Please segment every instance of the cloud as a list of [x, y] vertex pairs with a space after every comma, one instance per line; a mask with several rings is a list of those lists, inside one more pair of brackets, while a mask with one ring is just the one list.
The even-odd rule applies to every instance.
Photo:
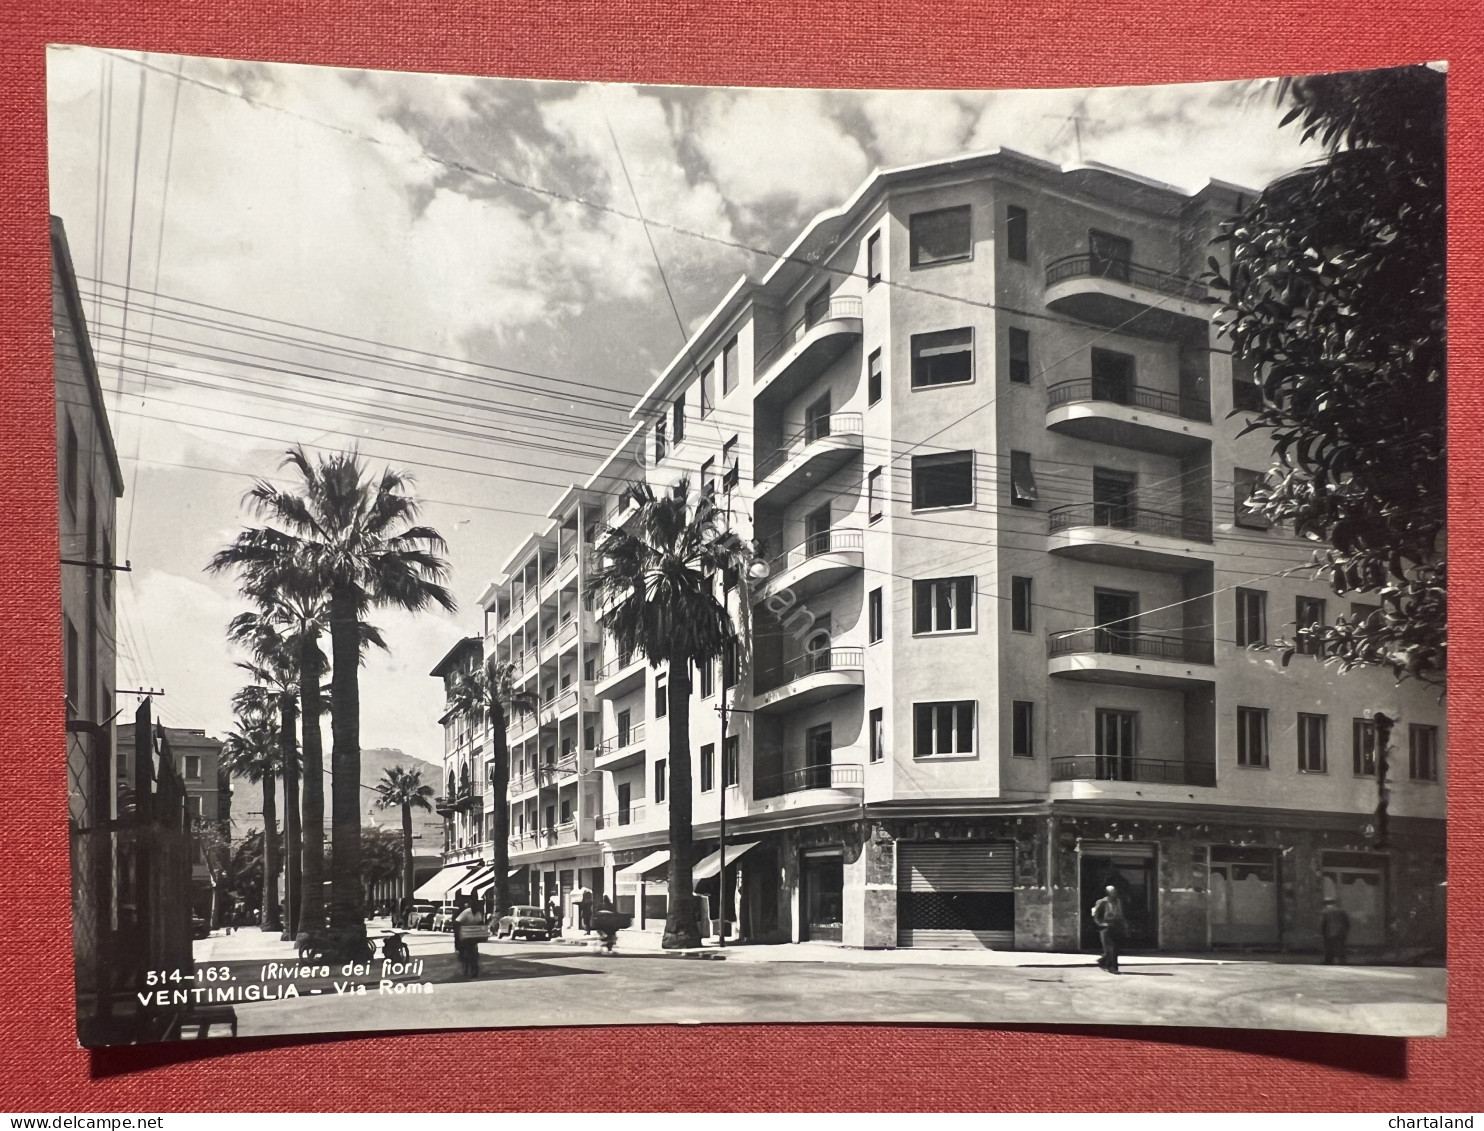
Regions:
[[872, 146], [884, 166], [904, 165], [929, 160], [963, 150], [979, 115], [979, 108], [973, 103], [983, 98], [950, 91], [881, 91], [861, 94], [857, 105], [870, 130]]

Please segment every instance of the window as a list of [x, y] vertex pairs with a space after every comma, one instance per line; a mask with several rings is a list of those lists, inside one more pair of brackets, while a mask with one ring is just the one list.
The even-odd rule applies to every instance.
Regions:
[[1236, 642], [1238, 646], [1247, 647], [1267, 644], [1266, 611], [1267, 592], [1239, 587], [1235, 591], [1236, 615]]
[[701, 792], [709, 792], [714, 789], [715, 783], [714, 779], [715, 775], [715, 744], [706, 744], [701, 747], [699, 759], [700, 773], [700, 786]]
[[1250, 469], [1234, 468], [1234, 521], [1236, 525], [1244, 528], [1266, 530], [1272, 526], [1271, 520], [1251, 507], [1249, 501], [1254, 491], [1261, 487], [1265, 478], [1263, 473]]
[[1352, 739], [1353, 771], [1356, 776], [1375, 777], [1377, 770], [1377, 734], [1374, 719], [1356, 718], [1352, 720]]
[[1126, 238], [1092, 228], [1089, 232], [1089, 250], [1090, 270], [1093, 275], [1124, 281], [1128, 281], [1132, 255], [1132, 242]]
[[1232, 369], [1232, 397], [1234, 410], [1259, 411], [1263, 408], [1264, 399], [1262, 387], [1258, 382], [1258, 377], [1254, 363], [1243, 359], [1234, 354], [1231, 359]]
[[1090, 351], [1089, 359], [1090, 391], [1092, 399], [1126, 405], [1134, 403], [1135, 395], [1135, 358], [1131, 355], [1117, 351], [1094, 347]]
[[973, 380], [973, 330], [966, 327], [911, 336], [912, 365], [911, 384], [914, 389], [969, 382]]
[[667, 675], [662, 673], [655, 676], [655, 684], [654, 714], [656, 718], [664, 717], [667, 713]]
[[77, 433], [69, 415], [65, 423], [62, 457], [64, 470], [64, 493], [70, 510], [75, 514], [78, 506], [79, 472], [79, 461], [80, 457]]
[[583, 734], [583, 750], [593, 750], [595, 743], [595, 727], [591, 726], [585, 726]]
[[1028, 330], [1011, 326], [1008, 330], [1009, 380], [1013, 383], [1029, 383], [1031, 379], [1030, 336]]
[[702, 490], [714, 493], [716, 489], [715, 470], [715, 457], [711, 457], [703, 461], [700, 470], [700, 481]]
[[1012, 757], [1034, 758], [1034, 703], [1027, 701], [1012, 701]]
[[913, 510], [970, 505], [974, 503], [974, 455], [972, 450], [912, 457], [912, 474]]
[[1033, 632], [1032, 610], [1033, 578], [1026, 576], [1011, 576], [1011, 597], [1012, 631]]
[[868, 286], [873, 286], [880, 282], [882, 278], [881, 264], [880, 231], [870, 233], [867, 241], [866, 250], [866, 271]]
[[673, 431], [674, 441], [677, 446], [684, 440], [685, 432], [685, 397], [683, 393], [674, 400], [673, 409], [673, 416], [674, 426]]
[[700, 402], [699, 411], [702, 418], [707, 417], [714, 407], [714, 386], [716, 365], [714, 361], [702, 371], [700, 385]]
[[913, 631], [915, 635], [943, 632], [969, 630], [973, 629], [974, 576], [962, 576], [950, 578], [919, 580], [913, 582], [914, 604]]
[[1438, 728], [1430, 725], [1412, 724], [1409, 728], [1409, 777], [1415, 781], [1436, 781], [1438, 776]]
[[1268, 768], [1267, 721], [1268, 713], [1266, 709], [1238, 706], [1237, 711], [1237, 765], [1255, 768]]
[[66, 695], [69, 707], [75, 712], [80, 711], [79, 695], [80, 669], [80, 642], [79, 635], [71, 620], [64, 615], [65, 627], [66, 668], [65, 677]]
[[971, 208], [967, 205], [911, 215], [909, 220], [910, 238], [910, 262], [913, 267], [927, 266], [970, 259], [972, 255], [971, 224]]
[[582, 678], [590, 682], [596, 678], [596, 659], [592, 657], [584, 658], [583, 665], [583, 673]]
[[884, 709], [878, 707], [870, 710], [868, 722], [869, 736], [869, 762], [874, 763], [882, 761], [884, 757]]
[[201, 781], [201, 757], [197, 755], [186, 755], [183, 759], [184, 778], [189, 781]]
[[871, 352], [868, 358], [868, 405], [874, 405], [882, 399], [883, 390], [882, 351], [878, 349]]
[[1320, 774], [1327, 773], [1327, 715], [1300, 713], [1298, 717], [1298, 772]]
[[[655, 422], [654, 437], [655, 463], [662, 462], [667, 456], [668, 452], [667, 429], [666, 421], [662, 419]], [[629, 497], [625, 496], [626, 502]]]
[[974, 753], [974, 728], [975, 700], [962, 701], [914, 703], [914, 758], [924, 758], [939, 755], [965, 755]]
[[739, 656], [739, 647], [737, 641], [731, 640], [724, 645], [722, 657], [722, 670], [723, 688], [730, 689], [738, 684]]
[[654, 781], [652, 795], [655, 804], [662, 804], [666, 801], [667, 793], [667, 760], [662, 758], [654, 761]]
[[1032, 507], [1037, 500], [1038, 494], [1032, 469], [1030, 452], [1011, 450], [1010, 502], [1015, 506]]
[[884, 514], [881, 487], [882, 468], [878, 467], [869, 471], [867, 479], [868, 520], [873, 523], [880, 520]]
[[1012, 261], [1023, 262], [1028, 261], [1028, 212], [1024, 207], [1009, 205], [1006, 210], [1006, 258]]
[[868, 643], [876, 643], [883, 639], [884, 632], [883, 621], [883, 590], [879, 587], [870, 591], [868, 598]]
[[740, 740], [738, 735], [725, 736], [723, 747], [723, 787], [737, 787], [740, 782]]
[[188, 795], [185, 799], [187, 816], [198, 822], [203, 818], [203, 798], [199, 795]]
[[572, 811], [572, 802], [570, 798], [563, 798], [560, 803], [560, 824], [565, 825], [571, 822], [573, 818]]
[[628, 746], [631, 740], [632, 733], [631, 710], [625, 709], [617, 713], [616, 719], [617, 741], [620, 748]]
[[1326, 603], [1324, 599], [1300, 596], [1296, 598], [1296, 608], [1295, 621], [1297, 630], [1295, 648], [1296, 654], [1320, 657], [1324, 655], [1323, 642], [1305, 634], [1304, 630], [1323, 626], [1325, 622]]
[[738, 340], [734, 337], [725, 346], [721, 356], [721, 362], [722, 376], [721, 380], [722, 394], [726, 395], [737, 387], [739, 371], [739, 361]]
[[122, 780], [126, 780], [128, 775], [128, 755], [121, 753], [116, 755], [116, 776]]
[[735, 435], [724, 443], [721, 456], [723, 470], [722, 487], [724, 491], [735, 488], [739, 481], [739, 461], [738, 457], [739, 437]]
[[713, 661], [709, 660], [697, 662], [697, 667], [700, 697], [704, 699], [714, 694], [715, 688], [715, 671]]
[[[114, 579], [112, 570], [104, 568], [100, 572], [100, 585], [105, 606], [111, 608]], [[105, 566], [113, 564], [113, 555], [111, 537], [109, 531], [103, 531], [102, 536], [102, 562]]]

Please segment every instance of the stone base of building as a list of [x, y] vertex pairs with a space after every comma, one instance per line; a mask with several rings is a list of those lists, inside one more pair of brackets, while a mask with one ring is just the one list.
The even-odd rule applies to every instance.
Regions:
[[[1099, 949], [1089, 910], [1110, 884], [1119, 892], [1129, 921], [1125, 949], [1136, 952], [1321, 952], [1319, 918], [1325, 899], [1335, 898], [1351, 918], [1349, 949], [1358, 958], [1416, 961], [1442, 958], [1445, 947], [1445, 837], [1443, 821], [1393, 818], [1385, 846], [1376, 846], [1370, 816], [1224, 809], [1173, 814], [1157, 806], [1088, 810], [1071, 801], [1038, 806], [1031, 814], [874, 816], [731, 836], [726, 874], [696, 883], [717, 917], [734, 922], [733, 935], [754, 942], [828, 941], [855, 947], [977, 947], [1060, 952]], [[715, 842], [697, 841], [697, 859], [717, 848]]]

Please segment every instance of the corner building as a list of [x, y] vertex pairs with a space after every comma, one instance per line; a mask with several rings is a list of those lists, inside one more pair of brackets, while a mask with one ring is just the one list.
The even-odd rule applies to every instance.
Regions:
[[[1315, 544], [1267, 525], [1243, 503], [1271, 456], [1270, 440], [1241, 430], [1262, 393], [1217, 337], [1201, 274], [1217, 227], [1252, 191], [1213, 182], [1194, 195], [1105, 167], [1066, 168], [1001, 151], [875, 174], [840, 209], [819, 215], [761, 279], [742, 278], [633, 409], [634, 430], [599, 470], [555, 505], [547, 528], [516, 549], [484, 596], [486, 649], [518, 665], [543, 707], [511, 740], [511, 865], [529, 867], [533, 900], [584, 882], [655, 930], [663, 924], [667, 859], [665, 672], [618, 654], [583, 590], [598, 532], [630, 517], [619, 495], [630, 481], [714, 483], [740, 532], [763, 543], [769, 570], [726, 596], [752, 606], [752, 649], [696, 672], [691, 716], [697, 887], [735, 934], [753, 941], [827, 940], [863, 947], [978, 947], [1073, 950], [1093, 945], [1089, 908], [1107, 883], [1122, 891], [1135, 950], [1317, 950], [1321, 901], [1336, 897], [1353, 918], [1352, 948], [1377, 954], [1441, 952], [1444, 935], [1444, 714], [1436, 692], [1371, 670], [1340, 674], [1317, 658], [1264, 647], [1304, 624], [1361, 611], [1306, 570]], [[1392, 717], [1388, 836], [1377, 835], [1377, 712]], [[725, 800], [726, 866], [716, 852]]]

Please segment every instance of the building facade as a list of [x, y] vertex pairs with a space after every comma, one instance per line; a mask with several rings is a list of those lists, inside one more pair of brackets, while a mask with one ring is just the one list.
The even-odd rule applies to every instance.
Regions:
[[[761, 279], [741, 279], [633, 409], [634, 431], [590, 480], [570, 490], [484, 593], [485, 650], [518, 665], [543, 707], [512, 739], [511, 858], [531, 867], [533, 898], [581, 881], [656, 928], [664, 916], [667, 851], [665, 672], [618, 654], [583, 592], [596, 538], [631, 515], [621, 492], [633, 480], [713, 486], [739, 532], [760, 542], [764, 561], [726, 599], [750, 606], [748, 647], [694, 673], [691, 715], [697, 888], [732, 931], [754, 941], [827, 940], [858, 946], [978, 946], [1074, 950], [1093, 943], [1089, 907], [1108, 884], [1122, 892], [1134, 948], [1317, 950], [1321, 901], [1334, 897], [1351, 913], [1353, 946], [1379, 953], [1442, 951], [1444, 932], [1444, 713], [1436, 691], [1369, 670], [1339, 674], [1318, 655], [1281, 656], [1296, 627], [1370, 611], [1336, 595], [1308, 568], [1315, 544], [1266, 523], [1244, 503], [1271, 460], [1271, 440], [1242, 431], [1262, 392], [1216, 332], [1202, 274], [1218, 226], [1251, 192], [1214, 182], [1195, 194], [1102, 167], [1065, 168], [1005, 151], [874, 174], [841, 208], [817, 217]], [[1391, 801], [1384, 831], [1377, 823], [1378, 776], [1385, 768]], [[728, 835], [725, 867], [718, 854], [723, 804]]]

